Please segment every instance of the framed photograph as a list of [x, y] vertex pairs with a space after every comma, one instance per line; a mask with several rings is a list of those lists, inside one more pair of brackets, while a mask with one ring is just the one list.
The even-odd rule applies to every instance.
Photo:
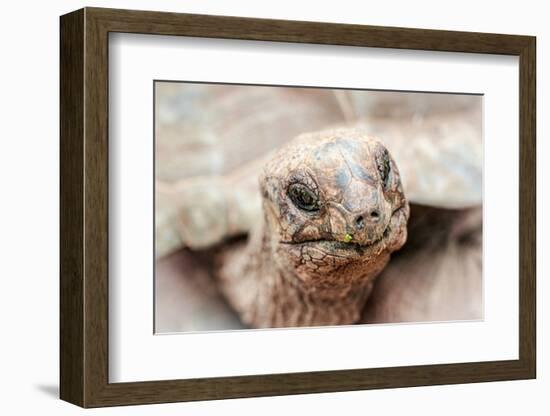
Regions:
[[535, 37], [91, 8], [61, 16], [61, 147], [60, 398], [83, 407], [92, 407], [524, 379], [536, 377], [535, 290], [535, 180]]

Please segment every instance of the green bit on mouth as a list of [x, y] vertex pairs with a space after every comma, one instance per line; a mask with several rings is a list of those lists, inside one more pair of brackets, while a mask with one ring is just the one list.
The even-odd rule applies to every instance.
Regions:
[[353, 236], [351, 235], [352, 234], [346, 233], [343, 240], [346, 243], [348, 243], [352, 241], [353, 240]]

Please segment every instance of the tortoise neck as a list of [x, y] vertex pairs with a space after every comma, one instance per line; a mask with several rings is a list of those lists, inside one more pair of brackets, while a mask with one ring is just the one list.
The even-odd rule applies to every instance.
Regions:
[[226, 286], [227, 290], [231, 290], [232, 295], [228, 296], [230, 301], [237, 310], [245, 323], [251, 326], [260, 328], [334, 325], [351, 324], [360, 320], [362, 310], [371, 291], [374, 279], [378, 271], [362, 269], [363, 277], [340, 287], [328, 286], [324, 288], [304, 284], [297, 275], [295, 267], [289, 267], [282, 259], [282, 254], [277, 251], [278, 244], [269, 229], [264, 225], [250, 237], [241, 264], [241, 278], [235, 286], [235, 280], [230, 288]]
[[[330, 291], [317, 292], [309, 291], [291, 281], [296, 276], [288, 275], [284, 271], [278, 270], [265, 274], [269, 281], [259, 287], [259, 291], [255, 304], [255, 320], [252, 325], [262, 327], [293, 327], [316, 326], [354, 324], [360, 319], [362, 310], [372, 289], [372, 281], [352, 289], [346, 295], [338, 297], [333, 295]], [[268, 264], [266, 270], [270, 269]]]

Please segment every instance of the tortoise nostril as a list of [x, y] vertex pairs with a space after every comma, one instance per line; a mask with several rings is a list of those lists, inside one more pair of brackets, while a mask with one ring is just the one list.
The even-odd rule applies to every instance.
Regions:
[[379, 210], [374, 209], [363, 214], [356, 216], [354, 220], [354, 225], [356, 230], [361, 230], [365, 228], [369, 224], [373, 225], [379, 222], [381, 214]]
[[355, 220], [355, 224], [357, 229], [359, 230], [363, 229], [365, 224], [364, 223], [364, 219], [362, 215], [359, 215]]

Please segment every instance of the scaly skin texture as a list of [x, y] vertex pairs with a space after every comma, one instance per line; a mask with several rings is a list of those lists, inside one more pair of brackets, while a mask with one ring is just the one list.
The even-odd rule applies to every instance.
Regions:
[[281, 149], [266, 165], [260, 179], [264, 218], [252, 232], [246, 246], [234, 245], [218, 255], [215, 270], [222, 291], [247, 325], [258, 328], [352, 324], [358, 321], [376, 277], [386, 265], [392, 252], [402, 247], [406, 240], [409, 205], [404, 195], [398, 170], [393, 160], [381, 142], [359, 131], [343, 129], [302, 135]]

